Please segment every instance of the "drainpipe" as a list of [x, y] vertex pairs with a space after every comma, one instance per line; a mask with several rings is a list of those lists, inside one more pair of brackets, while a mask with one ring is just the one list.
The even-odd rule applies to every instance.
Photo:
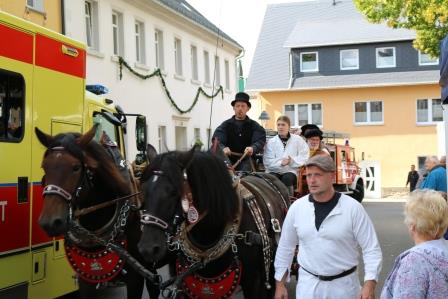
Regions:
[[236, 58], [236, 65], [238, 81], [238, 90], [239, 92], [243, 92], [245, 89], [245, 80], [243, 74], [242, 64], [241, 61], [242, 57], [244, 57], [245, 53], [244, 47], [241, 52]]
[[61, 30], [61, 34], [65, 35], [65, 1], [63, 0], [61, 0]]

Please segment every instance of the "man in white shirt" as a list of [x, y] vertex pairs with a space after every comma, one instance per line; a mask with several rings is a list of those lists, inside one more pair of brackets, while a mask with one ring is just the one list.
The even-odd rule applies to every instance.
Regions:
[[[298, 282], [296, 290], [296, 298], [305, 299], [367, 299], [374, 298], [374, 292], [381, 268], [382, 260], [382, 254], [372, 222], [362, 206], [357, 201], [350, 197], [335, 191], [333, 187], [335, 172], [335, 164], [332, 158], [326, 155], [319, 155], [311, 158], [305, 163], [307, 173], [306, 177], [309, 188], [310, 194], [299, 199], [291, 205], [283, 225], [281, 236], [275, 259], [276, 299], [284, 299], [288, 298], [285, 282], [289, 280], [289, 271], [296, 246], [299, 244], [298, 261], [300, 265]], [[358, 260], [358, 246], [362, 249], [365, 273], [364, 284], [361, 288], [357, 272]]]

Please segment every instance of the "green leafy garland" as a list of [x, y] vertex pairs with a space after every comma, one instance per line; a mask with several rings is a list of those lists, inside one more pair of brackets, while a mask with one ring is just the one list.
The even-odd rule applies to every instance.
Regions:
[[189, 108], [185, 110], [181, 109], [172, 98], [171, 94], [166, 85], [165, 79], [164, 79], [160, 69], [159, 68], [150, 74], [144, 75], [138, 72], [131, 67], [129, 65], [121, 56], [118, 57], [119, 69], [120, 70], [119, 77], [121, 81], [122, 79], [123, 66], [127, 68], [130, 72], [141, 79], [145, 80], [157, 76], [160, 78], [162, 85], [167, 96], [174, 108], [182, 114], [184, 114], [192, 111], [192, 110], [197, 103], [199, 98], [199, 95], [202, 94], [207, 98], [212, 99], [220, 93], [223, 100], [223, 88], [221, 84], [214, 94], [210, 95], [205, 92], [202, 87], [198, 87], [196, 95], [193, 102]]

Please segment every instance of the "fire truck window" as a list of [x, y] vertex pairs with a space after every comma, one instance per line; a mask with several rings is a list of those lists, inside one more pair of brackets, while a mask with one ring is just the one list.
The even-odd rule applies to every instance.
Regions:
[[344, 161], [344, 163], [347, 159], [346, 155], [346, 151], [342, 150], [341, 153], [341, 161]]
[[0, 142], [18, 142], [22, 139], [24, 132], [24, 96], [25, 86], [23, 78], [21, 75], [16, 73], [0, 70]]
[[99, 124], [95, 137], [95, 141], [100, 141], [103, 131], [108, 135], [110, 139], [118, 145], [119, 145], [119, 139], [118, 130], [116, 126], [110, 122], [103, 116], [98, 113], [94, 115], [93, 119], [93, 123], [95, 124]]

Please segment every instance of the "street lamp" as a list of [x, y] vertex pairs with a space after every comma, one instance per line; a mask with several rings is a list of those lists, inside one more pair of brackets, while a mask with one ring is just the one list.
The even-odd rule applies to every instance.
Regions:
[[260, 115], [258, 119], [261, 121], [263, 128], [265, 128], [266, 124], [266, 123], [270, 118], [269, 114], [264, 110], [263, 110]]

